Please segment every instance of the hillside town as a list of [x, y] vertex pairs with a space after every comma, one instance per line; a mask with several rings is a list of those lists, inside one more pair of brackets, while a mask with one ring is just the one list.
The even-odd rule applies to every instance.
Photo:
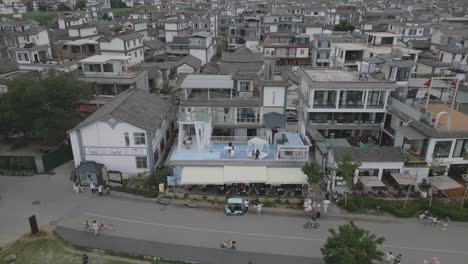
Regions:
[[[370, 263], [398, 263], [463, 264], [468, 250], [461, 239], [468, 234], [465, 229], [447, 229], [449, 221], [468, 221], [468, 123], [468, 0], [267, 0], [145, 0], [2, 0], [0, 6], [0, 176], [0, 200], [22, 195], [20, 186], [33, 186], [31, 181], [45, 175], [57, 179], [49, 191], [64, 194], [43, 199], [68, 201], [66, 206], [91, 204], [89, 211], [80, 211], [78, 219], [50, 211], [35, 214], [54, 221], [64, 218], [55, 231], [63, 240], [82, 247], [201, 263], [287, 263]], [[348, 262], [335, 256], [336, 252], [326, 244], [327, 228], [317, 237], [306, 236], [272, 219], [290, 214], [308, 218], [307, 227], [318, 228], [318, 218], [323, 226], [337, 227], [333, 222], [369, 218], [380, 226], [350, 222], [349, 229], [364, 227], [377, 234], [385, 234], [386, 242], [374, 242], [382, 251], [367, 260]], [[170, 243], [175, 248], [160, 244], [154, 252], [123, 249], [108, 242], [92, 242], [75, 234], [77, 222], [90, 217], [114, 224], [118, 238], [152, 241], [150, 228], [157, 228], [168, 239], [158, 238], [153, 243]], [[265, 228], [257, 218], [226, 223], [213, 210], [202, 216], [194, 215], [195, 222], [181, 220], [191, 214], [177, 206], [214, 210], [233, 215], [257, 214], [272, 220]], [[162, 207], [175, 206], [174, 212], [155, 212], [155, 223], [148, 223], [138, 205], [125, 205], [122, 199], [152, 201]], [[426, 231], [419, 239], [406, 237], [422, 223], [441, 227], [445, 232], [435, 246], [424, 242], [438, 238]], [[216, 255], [208, 241], [211, 236], [224, 240], [221, 248], [238, 248], [239, 255], [228, 259], [229, 253]], [[313, 251], [294, 246], [304, 242], [314, 244]], [[402, 224], [397, 217], [412, 217], [413, 222]], [[200, 245], [188, 243], [188, 236], [200, 239]], [[118, 200], [96, 200], [103, 194]], [[0, 231], [21, 228], [1, 225]], [[130, 236], [118, 226], [136, 231]], [[253, 225], [244, 232], [236, 225]], [[101, 209], [119, 204], [120, 210]], [[186, 253], [178, 256], [175, 244]], [[207, 251], [201, 252], [187, 246], [197, 246]], [[179, 227], [192, 234], [183, 235]], [[230, 230], [224, 234], [216, 229]]]

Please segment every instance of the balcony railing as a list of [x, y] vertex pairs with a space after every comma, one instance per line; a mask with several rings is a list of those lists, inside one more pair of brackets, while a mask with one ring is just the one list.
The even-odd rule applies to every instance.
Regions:
[[179, 113], [177, 114], [178, 122], [209, 122], [210, 120], [210, 115], [207, 113], [187, 113], [183, 112], [185, 113]]
[[[211, 136], [210, 141], [210, 142], [214, 144], [219, 143], [247, 143], [249, 139], [255, 138], [252, 136]], [[262, 136], [255, 136], [262, 139], [267, 140], [266, 137]]]

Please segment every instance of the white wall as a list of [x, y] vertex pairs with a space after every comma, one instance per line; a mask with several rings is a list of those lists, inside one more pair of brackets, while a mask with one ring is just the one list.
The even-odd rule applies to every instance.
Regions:
[[116, 38], [115, 38], [108, 42], [99, 42], [100, 49], [103, 50], [117, 50], [124, 51], [125, 49], [124, 45], [124, 41], [120, 39]]
[[177, 74], [184, 73], [194, 73], [194, 69], [190, 66], [186, 64], [184, 64], [177, 67]]
[[263, 106], [268, 107], [279, 107], [284, 106], [286, 100], [285, 99], [285, 88], [283, 87], [264, 87], [263, 96]]
[[[130, 145], [128, 147], [138, 148], [143, 153], [147, 153], [147, 145], [135, 145], [133, 134], [138, 132], [147, 134], [144, 130], [131, 125], [127, 123], [118, 123], [113, 130], [107, 123], [101, 122], [96, 122], [81, 129], [82, 140], [83, 148], [90, 147], [109, 147], [126, 148], [124, 132], [129, 132]], [[95, 155], [85, 154], [86, 161], [94, 161], [105, 164], [109, 170], [113, 170], [122, 171], [123, 173], [132, 174], [148, 171], [150, 169], [137, 169], [136, 166], [135, 155]], [[76, 136], [71, 133], [73, 153], [75, 161], [75, 165], [79, 165], [79, 156], [76, 149], [78, 148]], [[148, 160], [148, 167], [150, 164]]]
[[207, 50], [203, 49], [189, 49], [189, 54], [201, 60], [202, 64], [203, 65], [210, 61], [207, 61]]
[[[378, 176], [381, 181], [382, 177], [384, 168], [385, 169], [398, 169], [401, 171], [404, 165], [404, 162], [362, 162], [360, 168], [359, 166], [359, 170], [372, 169], [379, 169]], [[358, 179], [359, 178], [357, 172], [354, 178], [354, 183], [357, 183]], [[366, 177], [368, 176], [364, 176], [362, 177]]]

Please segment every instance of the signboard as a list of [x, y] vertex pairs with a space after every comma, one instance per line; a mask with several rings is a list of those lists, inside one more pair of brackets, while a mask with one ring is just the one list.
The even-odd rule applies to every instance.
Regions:
[[285, 102], [285, 88], [281, 87], [265, 87], [264, 92], [264, 106], [275, 107], [283, 107]]
[[147, 154], [147, 149], [145, 148], [120, 147], [84, 147], [86, 156], [87, 155], [100, 155], [121, 156], [146, 156]]
[[175, 176], [167, 176], [167, 185], [170, 186], [175, 186], [176, 184], [176, 180]]

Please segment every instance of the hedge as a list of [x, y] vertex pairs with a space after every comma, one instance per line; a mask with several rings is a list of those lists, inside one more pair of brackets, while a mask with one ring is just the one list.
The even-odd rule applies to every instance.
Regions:
[[[347, 206], [344, 206], [344, 201], [342, 198], [338, 203], [338, 205], [350, 212], [357, 213], [368, 213], [369, 210], [376, 210], [378, 205], [380, 211], [386, 212], [398, 217], [415, 217], [420, 211], [427, 210], [429, 206], [429, 199], [424, 199], [408, 200], [406, 208], [403, 207], [405, 201], [401, 200], [388, 200], [365, 197], [349, 197], [347, 200]], [[448, 200], [433, 199], [430, 211], [435, 215], [441, 217], [447, 216], [451, 219], [457, 221], [468, 221], [468, 208], [464, 207], [460, 209], [460, 204], [456, 204]]]
[[112, 189], [113, 191], [122, 192], [134, 195], [141, 196], [148, 198], [156, 198], [159, 196], [159, 192], [143, 189], [132, 188], [128, 188], [117, 186], [113, 186]]

